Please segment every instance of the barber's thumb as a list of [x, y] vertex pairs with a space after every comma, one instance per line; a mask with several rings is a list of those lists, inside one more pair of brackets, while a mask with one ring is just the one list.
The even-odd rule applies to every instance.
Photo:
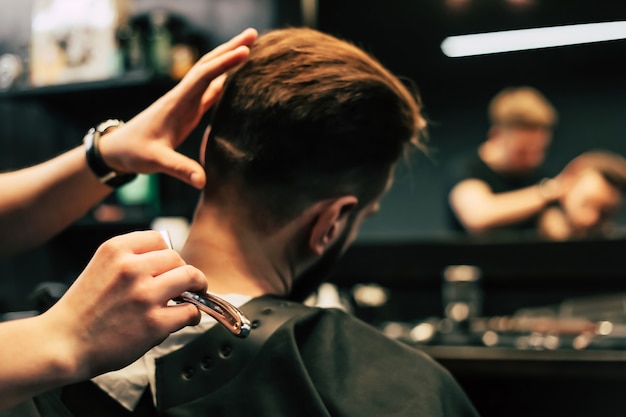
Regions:
[[206, 182], [206, 175], [204, 169], [200, 163], [182, 154], [173, 150], [165, 154], [161, 164], [161, 172], [165, 174], [178, 179], [198, 189], [202, 189]]

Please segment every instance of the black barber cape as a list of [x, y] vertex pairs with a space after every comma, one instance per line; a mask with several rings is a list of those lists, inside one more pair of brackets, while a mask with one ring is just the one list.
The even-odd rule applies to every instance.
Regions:
[[[340, 310], [306, 307], [299, 303], [282, 301], [272, 297], [259, 297], [241, 307], [254, 325], [248, 338], [236, 338], [221, 326], [215, 326], [183, 348], [157, 360], [157, 407], [152, 406], [150, 395], [144, 396], [151, 408], [150, 415], [172, 416], [243, 417], [288, 417], [321, 416], [348, 417], [385, 416], [403, 417], [412, 416], [435, 417], [478, 416], [477, 412], [460, 387], [447, 370], [419, 350], [389, 338], [370, 325]], [[143, 412], [107, 412], [106, 394], [88, 395], [70, 390], [60, 396], [48, 395], [36, 399], [41, 416], [57, 416], [146, 415], [145, 408]], [[60, 398], [69, 412], [59, 412]]]

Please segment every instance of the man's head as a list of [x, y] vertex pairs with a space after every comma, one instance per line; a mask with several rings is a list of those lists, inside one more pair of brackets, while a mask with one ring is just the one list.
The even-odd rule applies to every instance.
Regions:
[[352, 242], [362, 218], [377, 210], [379, 200], [389, 186], [395, 163], [410, 144], [418, 145], [426, 125], [416, 95], [377, 61], [356, 46], [314, 30], [293, 28], [272, 31], [260, 36], [251, 49], [249, 59], [230, 73], [225, 83], [223, 95], [215, 110], [206, 142], [204, 158], [208, 177], [205, 201], [227, 197], [236, 200], [240, 219], [260, 234], [271, 234], [304, 215], [310, 215], [311, 220], [301, 238], [309, 242], [308, 247], [318, 258], [341, 243], [340, 253]]
[[626, 159], [616, 154], [604, 151], [590, 151], [579, 156], [569, 163], [561, 175], [566, 191], [561, 199], [561, 205], [568, 221], [576, 233], [583, 235], [590, 231], [599, 230], [614, 218], [622, 204], [623, 196], [626, 189]]
[[525, 174], [533, 171], [542, 164], [552, 136], [552, 130], [557, 121], [557, 112], [548, 100], [536, 89], [524, 86], [507, 88], [499, 92], [491, 101], [489, 107], [489, 114], [491, 125], [489, 140], [496, 144], [501, 154], [502, 162], [512, 174]]

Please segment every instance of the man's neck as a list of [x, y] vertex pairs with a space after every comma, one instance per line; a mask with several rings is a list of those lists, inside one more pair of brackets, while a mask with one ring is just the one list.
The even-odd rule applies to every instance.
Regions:
[[258, 296], [266, 294], [285, 294], [291, 286], [292, 277], [288, 262], [280, 256], [274, 256], [276, 249], [266, 242], [261, 240], [248, 230], [238, 227], [233, 223], [206, 212], [201, 212], [196, 215], [185, 244], [180, 254], [187, 263], [199, 269], [208, 277], [208, 291], [220, 294], [234, 293], [252, 296]]

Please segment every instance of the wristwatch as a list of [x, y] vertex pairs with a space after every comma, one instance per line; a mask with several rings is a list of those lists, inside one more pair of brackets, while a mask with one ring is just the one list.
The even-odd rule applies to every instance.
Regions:
[[119, 174], [106, 164], [99, 150], [99, 140], [110, 128], [122, 126], [124, 122], [119, 120], [109, 119], [90, 129], [84, 137], [83, 141], [86, 149], [86, 160], [89, 167], [102, 183], [114, 188], [120, 187], [136, 178], [137, 173]]

